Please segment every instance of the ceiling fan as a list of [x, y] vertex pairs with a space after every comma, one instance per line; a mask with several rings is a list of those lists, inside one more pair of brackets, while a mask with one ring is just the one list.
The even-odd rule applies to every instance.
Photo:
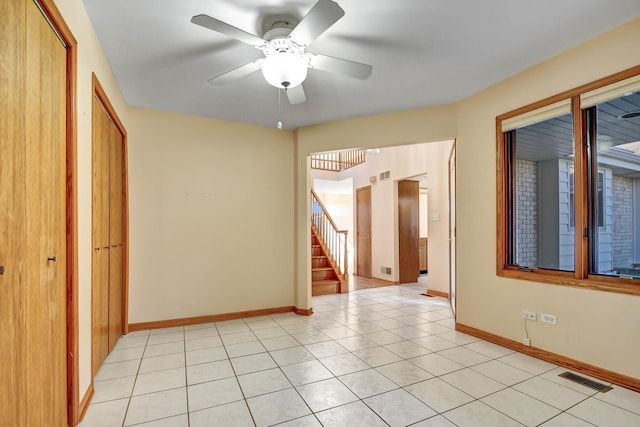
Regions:
[[306, 48], [344, 15], [344, 10], [336, 3], [330, 0], [318, 0], [311, 10], [299, 21], [292, 15], [277, 15], [265, 17], [263, 24], [263, 36], [259, 37], [217, 19], [204, 14], [193, 16], [191, 22], [248, 44], [262, 51], [266, 56], [214, 77], [208, 81], [213, 84], [222, 85], [261, 69], [266, 81], [273, 86], [285, 90], [290, 103], [295, 104], [304, 102], [306, 98], [302, 84], [306, 77], [308, 68], [312, 68], [347, 75], [364, 81], [371, 75], [372, 66], [344, 59], [308, 52]]

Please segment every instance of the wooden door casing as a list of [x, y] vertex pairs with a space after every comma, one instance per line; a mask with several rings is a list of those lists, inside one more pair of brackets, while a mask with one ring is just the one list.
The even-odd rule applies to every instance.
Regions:
[[420, 274], [419, 261], [419, 181], [402, 180], [404, 181], [398, 181], [398, 232], [399, 254], [399, 283], [411, 283], [416, 282]]
[[356, 260], [356, 274], [361, 277], [368, 278], [372, 278], [372, 247], [371, 236], [372, 232], [371, 219], [371, 186], [356, 189], [356, 251], [357, 255]]
[[455, 318], [457, 305], [456, 294], [456, 282], [457, 278], [456, 273], [457, 269], [456, 246], [456, 143], [454, 140], [449, 159], [449, 178], [448, 182], [449, 186], [449, 298], [453, 313]]

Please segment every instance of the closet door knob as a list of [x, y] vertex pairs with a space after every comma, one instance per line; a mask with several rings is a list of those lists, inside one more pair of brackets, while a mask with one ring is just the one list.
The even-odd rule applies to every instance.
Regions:
[[4, 266], [2, 265], [0, 265], [0, 275], [3, 275], [5, 270]]
[[56, 256], [52, 257], [51, 257], [46, 260], [49, 262], [56, 262]]

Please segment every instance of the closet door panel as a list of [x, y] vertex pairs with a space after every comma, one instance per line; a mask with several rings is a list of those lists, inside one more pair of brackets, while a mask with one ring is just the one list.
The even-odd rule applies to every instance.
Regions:
[[65, 223], [66, 99], [66, 49], [34, 3], [27, 2], [26, 71], [26, 182], [26, 230], [25, 241], [27, 245], [24, 276], [27, 284], [24, 303], [26, 320], [25, 336], [27, 373], [26, 382], [26, 399], [22, 402], [27, 408], [27, 425], [66, 425], [66, 419], [66, 238]]
[[102, 150], [100, 142], [102, 135], [102, 116], [101, 118], [102, 107], [94, 96], [92, 103], [92, 250], [92, 311], [92, 376], [95, 376], [102, 362], [101, 355], [101, 307], [100, 298], [101, 294], [102, 262], [103, 262], [102, 255], [104, 251], [102, 241], [102, 231], [103, 233], [101, 212], [102, 200], [101, 184], [102, 177], [101, 166]]
[[101, 109], [102, 130], [100, 146], [101, 152], [100, 173], [102, 174], [100, 190], [102, 194], [100, 211], [102, 232], [101, 235], [101, 260], [100, 293], [100, 353], [102, 362], [106, 358], [109, 352], [109, 284], [110, 262], [110, 199], [109, 195], [110, 187], [110, 128], [111, 124], [105, 112]]
[[26, 376], [25, 349], [24, 341], [25, 315], [22, 305], [27, 284], [24, 279], [24, 241], [26, 210], [25, 183], [26, 154], [25, 147], [25, 92], [24, 87], [25, 59], [22, 54], [25, 44], [25, 6], [22, 0], [2, 0], [0, 4], [0, 14], [3, 18], [3, 23], [0, 27], [0, 58], [8, 66], [0, 66], [0, 207], [0, 255], [0, 321], [2, 325], [0, 329], [0, 412], [4, 418], [13, 420], [14, 425], [21, 426], [26, 424], [26, 407], [22, 402], [26, 386], [24, 380]]
[[109, 351], [108, 331], [109, 327], [109, 255], [110, 251], [109, 236], [109, 175], [110, 153], [109, 143], [110, 123], [101, 103], [94, 96], [92, 108], [93, 129], [92, 144], [92, 177], [93, 181], [92, 186], [93, 213], [92, 218], [93, 250], [92, 283], [92, 368], [94, 376], [97, 371], [107, 356]]
[[122, 138], [117, 128], [110, 122], [110, 184], [110, 255], [109, 294], [109, 350], [113, 349], [122, 332], [122, 298], [123, 292], [122, 287], [123, 279], [122, 275], [123, 259], [122, 218], [122, 199], [123, 195], [122, 190]]

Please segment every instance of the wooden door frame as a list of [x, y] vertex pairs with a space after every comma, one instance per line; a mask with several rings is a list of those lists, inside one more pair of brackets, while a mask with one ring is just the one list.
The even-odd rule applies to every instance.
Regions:
[[[454, 314], [454, 321], [457, 316], [457, 243], [456, 239], [457, 235], [457, 217], [456, 213], [457, 207], [457, 200], [454, 204], [454, 210], [451, 209], [452, 192], [451, 171], [451, 163], [453, 158], [454, 164], [454, 180], [453, 184], [454, 188], [453, 195], [453, 199], [455, 200], [458, 192], [454, 190], [457, 183], [457, 166], [456, 161], [457, 157], [456, 148], [456, 140], [454, 140], [451, 149], [448, 160], [448, 182], [449, 216], [449, 290], [449, 300], [451, 304], [452, 295], [454, 295], [454, 301], [452, 305], [452, 309]], [[451, 228], [452, 222], [454, 225], [453, 237], [451, 237]], [[456, 274], [452, 275], [451, 273], [452, 269]], [[451, 293], [453, 288], [455, 288], [455, 292]], [[451, 256], [452, 252], [454, 253], [454, 257]]]
[[70, 29], [52, 0], [35, 0], [37, 4], [65, 46], [66, 52], [66, 164], [65, 172], [66, 176], [65, 228], [66, 240], [66, 306], [67, 342], [67, 419], [70, 426], [75, 426], [79, 419], [79, 371], [78, 348], [78, 252], [77, 243], [78, 239], [77, 202], [77, 125], [76, 118], [77, 108], [76, 103], [77, 95], [76, 91], [77, 83], [77, 42]]
[[114, 125], [122, 137], [123, 177], [122, 185], [124, 189], [123, 200], [123, 216], [122, 220], [123, 224], [123, 234], [124, 252], [123, 257], [122, 300], [122, 320], [123, 334], [129, 333], [128, 314], [128, 292], [129, 288], [128, 283], [129, 238], [128, 201], [128, 166], [127, 133], [113, 106], [110, 102], [106, 94], [95, 73], [92, 73], [92, 96], [95, 96], [102, 105]]

